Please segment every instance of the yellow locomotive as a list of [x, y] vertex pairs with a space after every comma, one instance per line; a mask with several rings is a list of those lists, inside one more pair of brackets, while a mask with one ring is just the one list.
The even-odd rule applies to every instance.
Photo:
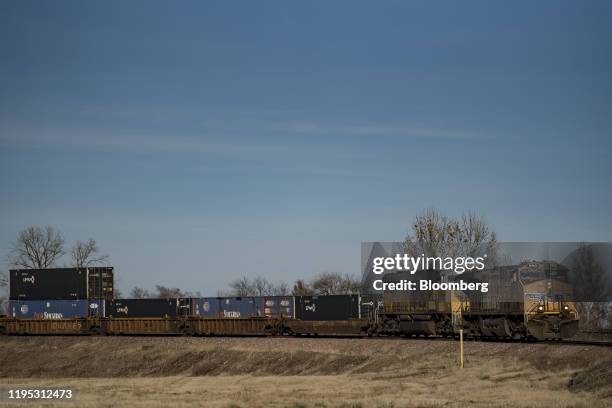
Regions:
[[538, 339], [556, 339], [569, 338], [575, 335], [578, 331], [579, 322], [576, 310], [573, 286], [562, 276], [550, 276], [542, 278], [531, 278], [523, 272], [522, 286], [524, 291], [524, 320], [529, 334]]
[[[383, 307], [379, 314], [377, 332], [387, 334], [455, 336], [462, 328], [467, 337], [481, 338], [534, 339], [540, 340], [570, 338], [578, 331], [578, 322], [572, 288], [567, 279], [567, 272], [561, 265], [551, 262], [526, 262], [519, 265], [499, 267], [487, 270], [453, 276], [435, 271], [419, 271], [419, 278], [431, 281], [449, 282], [445, 287], [486, 287], [486, 290], [444, 290], [386, 291], [383, 295]], [[403, 279], [405, 275], [396, 273], [386, 276], [384, 280], [392, 282]], [[461, 280], [461, 285], [452, 283]]]

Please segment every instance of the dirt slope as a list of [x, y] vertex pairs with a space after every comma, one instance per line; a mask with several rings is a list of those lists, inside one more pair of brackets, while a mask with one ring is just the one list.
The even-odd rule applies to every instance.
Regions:
[[375, 406], [388, 407], [437, 406], [604, 407], [612, 405], [612, 348], [573, 345], [466, 342], [466, 369], [457, 368], [458, 343], [450, 340], [283, 338], [224, 338], [68, 337], [0, 337], [0, 379], [11, 386], [70, 386], [78, 390], [80, 406], [131, 405], [135, 406], [194, 405], [221, 407], [236, 406], [290, 406], [294, 407]]
[[[305, 375], [377, 372], [438, 362], [441, 368], [452, 364], [458, 349], [458, 342], [445, 340], [367, 339], [348, 339], [238, 338], [92, 337], [2, 337], [0, 341], [0, 377], [112, 377], [188, 375], [192, 376], [254, 374], [261, 375]], [[594, 362], [612, 364], [612, 350], [590, 346], [534, 344], [466, 342], [466, 360], [477, 362], [495, 358], [516, 362], [525, 362], [541, 370], [586, 369]]]

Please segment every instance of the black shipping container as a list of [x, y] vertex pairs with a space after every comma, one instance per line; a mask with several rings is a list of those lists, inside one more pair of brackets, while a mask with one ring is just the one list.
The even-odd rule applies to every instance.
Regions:
[[101, 299], [111, 300], [113, 296], [113, 267], [90, 267], [88, 268], [60, 268], [38, 269], [11, 270], [9, 296], [10, 300], [37, 300], [41, 299], [58, 300]]
[[106, 302], [106, 317], [153, 318], [176, 317], [179, 304], [179, 300], [175, 298], [170, 299], [117, 299]]
[[50, 299], [66, 300], [81, 299], [88, 299], [87, 286], [86, 271], [72, 268], [56, 268], [50, 269], [10, 270], [10, 300], [27, 300]]
[[344, 320], [359, 317], [359, 295], [332, 295], [330, 296], [301, 296], [295, 297], [295, 306], [296, 318], [302, 320]]
[[99, 299], [112, 300], [114, 296], [114, 276], [113, 267], [87, 267], [88, 277], [88, 295], [90, 299]]

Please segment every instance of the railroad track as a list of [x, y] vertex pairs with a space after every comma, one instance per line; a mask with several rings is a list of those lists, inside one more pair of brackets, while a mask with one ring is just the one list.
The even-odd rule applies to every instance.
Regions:
[[562, 344], [567, 345], [565, 344], [582, 345], [591, 345], [605, 347], [612, 347], [612, 341], [600, 340], [578, 340], [566, 339], [568, 340], [552, 341], [544, 341], [541, 343], [552, 344]]
[[[480, 342], [485, 343], [505, 343], [509, 344], [513, 343], [518, 344], [530, 343], [535, 344], [558, 345], [584, 345], [604, 347], [612, 347], [612, 341], [600, 340], [541, 340], [533, 342], [523, 339], [502, 339], [480, 338], [465, 338], [466, 343]], [[324, 334], [321, 335], [282, 336], [287, 338], [318, 339], [367, 339], [371, 338], [375, 339], [393, 341], [404, 341], [408, 339], [426, 342], [431, 341], [443, 341], [458, 342], [457, 338], [437, 336], [426, 337], [422, 336], [411, 336], [407, 337], [401, 336], [383, 336], [369, 337], [362, 335], [343, 335], [345, 334], [336, 335]], [[150, 334], [126, 334], [119, 337], [184, 337], [179, 334], [151, 335]], [[276, 337], [257, 334], [243, 335], [230, 334], [226, 335], [214, 336], [217, 337], [237, 337], [241, 338], [252, 337]], [[76, 337], [72, 334], [53, 334], [41, 335], [32, 334], [20, 336], [41, 336]], [[82, 336], [87, 337], [87, 335]]]

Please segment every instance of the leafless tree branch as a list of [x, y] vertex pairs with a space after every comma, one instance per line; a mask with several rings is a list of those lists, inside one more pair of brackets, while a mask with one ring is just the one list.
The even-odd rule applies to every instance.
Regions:
[[415, 221], [412, 227], [412, 233], [407, 236], [404, 241], [404, 252], [412, 256], [447, 257], [455, 257], [459, 256], [470, 257], [475, 257], [487, 254], [487, 265], [494, 265], [496, 260], [497, 246], [497, 240], [495, 232], [491, 231], [484, 219], [472, 211], [463, 214], [461, 218], [457, 220], [443, 215], [434, 209], [429, 209], [415, 217]]
[[9, 260], [12, 265], [17, 268], [34, 269], [40, 269], [47, 268], [53, 265], [56, 260], [64, 254], [64, 239], [59, 231], [49, 226], [42, 228], [38, 226], [32, 226], [27, 228], [19, 233], [16, 240], [12, 245], [9, 256]]
[[350, 294], [356, 294], [360, 292], [361, 285], [361, 281], [352, 275], [332, 272], [325, 272], [318, 275], [309, 285], [314, 293], [314, 294], [325, 295]]
[[103, 263], [108, 261], [109, 257], [108, 255], [100, 255], [98, 248], [97, 243], [94, 239], [90, 238], [85, 242], [77, 241], [73, 246], [70, 251], [73, 266], [77, 268], [82, 268], [90, 266], [97, 263]]
[[249, 296], [285, 296], [290, 294], [289, 286], [286, 283], [282, 282], [276, 285], [264, 278], [258, 277], [252, 280], [246, 277], [243, 277], [230, 283], [230, 290], [229, 295], [238, 297]]
[[135, 299], [150, 298], [152, 297], [149, 291], [145, 289], [136, 286], [131, 290], [130, 295], [130, 297]]

